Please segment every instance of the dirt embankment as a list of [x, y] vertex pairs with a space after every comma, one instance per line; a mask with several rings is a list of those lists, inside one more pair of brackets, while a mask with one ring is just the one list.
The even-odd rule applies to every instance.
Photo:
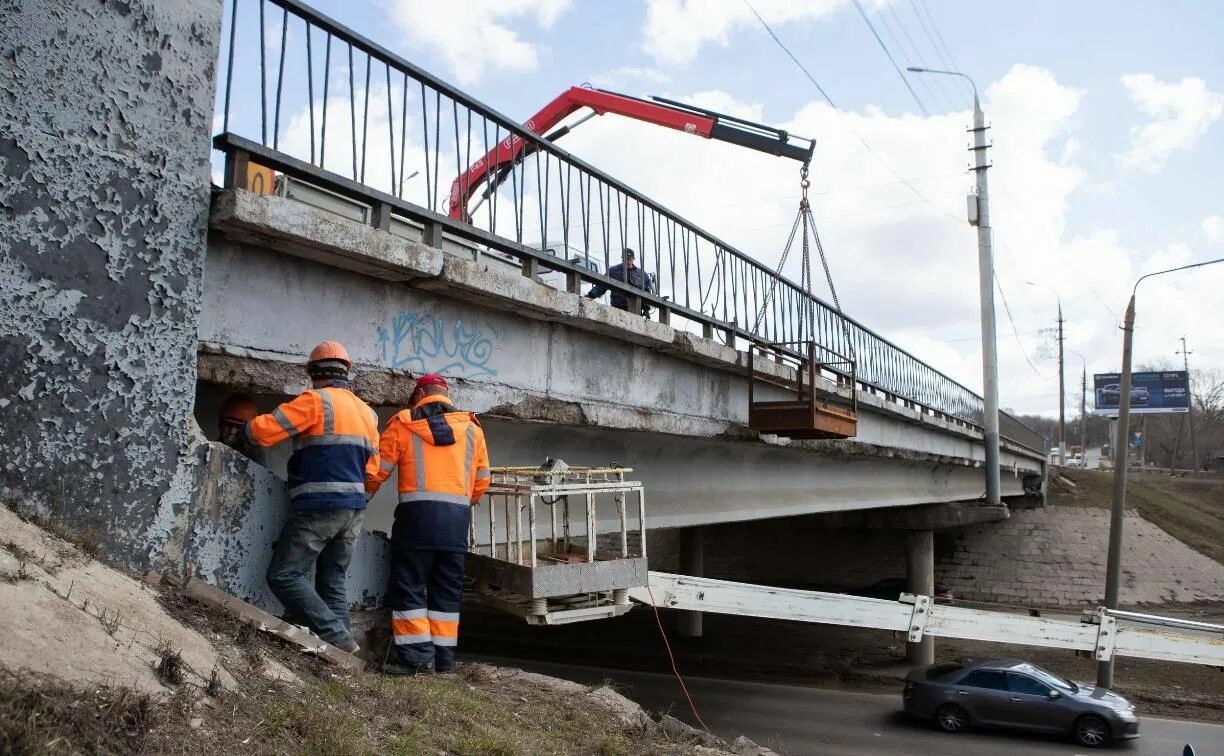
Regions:
[[607, 686], [592, 688], [513, 669], [461, 664], [459, 674], [398, 679], [333, 666], [268, 633], [196, 603], [173, 589], [153, 587], [101, 564], [87, 552], [0, 507], [0, 754], [150, 753], [353, 754], [769, 754], [747, 741], [729, 745], [666, 717], [657, 720]]
[[[1127, 486], [1127, 506], [1186, 545], [1224, 565], [1224, 477], [1174, 477], [1159, 473], [1145, 473], [1132, 479]], [[1048, 503], [1053, 506], [1110, 508], [1112, 500], [1113, 474], [1103, 471], [1064, 469], [1052, 475]]]

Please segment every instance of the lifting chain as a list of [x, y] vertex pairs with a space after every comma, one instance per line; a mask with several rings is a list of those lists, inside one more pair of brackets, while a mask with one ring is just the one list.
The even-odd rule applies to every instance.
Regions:
[[752, 333], [756, 337], [765, 314], [773, 298], [777, 284], [794, 243], [796, 235], [802, 227], [800, 284], [807, 296], [803, 303], [802, 309], [807, 330], [805, 340], [816, 341], [816, 301], [812, 291], [809, 234], [817, 249], [845, 339], [845, 348], [851, 361], [856, 359], [854, 346], [850, 334], [848, 324], [844, 316], [810, 206], [808, 192], [810, 185], [808, 164], [804, 163], [800, 170], [801, 197], [797, 214], [768, 291], [757, 317]]

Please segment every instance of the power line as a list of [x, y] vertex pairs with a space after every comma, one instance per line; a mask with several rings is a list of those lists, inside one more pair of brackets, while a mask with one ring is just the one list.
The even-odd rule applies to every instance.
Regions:
[[769, 25], [750, 3], [746, 0], [744, 0], [745, 4], [772, 38], [787, 55], [801, 70], [816, 88], [829, 105], [840, 112], [840, 110], [810, 72], [807, 69], [780, 40]]
[[[786, 46], [748, 0], [744, 0], [745, 4], [757, 19], [769, 35], [782, 50], [797, 66], [832, 108], [840, 114], [845, 114], [832, 100], [816, 79]], [[916, 186], [902, 175], [876, 150], [855, 130], [847, 124], [842, 123], [844, 127], [851, 132], [867, 151], [871, 154], [894, 176], [917, 196], [934, 209], [939, 210]]]
[[[953, 70], [959, 70], [959, 67], [944, 40], [924, 0], [909, 0], [928, 39], [944, 67]], [[959, 80], [962, 88], [970, 86], [963, 80]], [[927, 26], [928, 20], [930, 24], [929, 30]], [[946, 51], [947, 57], [943, 56]]]
[[[892, 35], [894, 40], [906, 58], [907, 66], [916, 62], [919, 67], [928, 68], [927, 64], [905, 25], [891, 3], [885, 7], [913, 52], [913, 61], [909, 61], [909, 55], [905, 47], [897, 38], [895, 34]], [[944, 113], [953, 112], [956, 108], [949, 106], [952, 101], [947, 95], [943, 83], [944, 77], [929, 77], [923, 76], [918, 79], [932, 99], [937, 100]], [[884, 18], [881, 14], [881, 21], [884, 22]], [[885, 23], [886, 31], [888, 28], [887, 22]]]
[[925, 117], [931, 115], [894, 58], [867, 15], [859, 0], [853, 0], [855, 6], [867, 26], [908, 90], [911, 94]]
[[996, 271], [993, 275], [995, 284], [1003, 303], [1005, 312], [1007, 316], [1017, 343], [1026, 362], [1035, 374], [1040, 378], [1044, 379], [1046, 378], [1036, 367], [1030, 358], [1026, 349], [1025, 349], [1018, 330], [1011, 312], [1010, 307], [1002, 287], [1001, 282]]

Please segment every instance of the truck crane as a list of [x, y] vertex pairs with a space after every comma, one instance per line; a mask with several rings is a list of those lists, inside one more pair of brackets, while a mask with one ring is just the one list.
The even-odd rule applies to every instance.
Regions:
[[[605, 90], [582, 86], [570, 88], [545, 106], [523, 124], [524, 128], [554, 142], [596, 115], [614, 114], [705, 138], [726, 142], [762, 152], [795, 160], [806, 165], [811, 159], [815, 144], [814, 140], [795, 136], [786, 131], [660, 97], [644, 99]], [[473, 209], [469, 210], [470, 201], [484, 187], [481, 201], [487, 198], [510, 173], [516, 164], [536, 150], [536, 144], [513, 134], [504, 139], [454, 180], [449, 194], [448, 214], [453, 219], [471, 223]], [[575, 122], [544, 134], [571, 115], [583, 109], [591, 111]]]

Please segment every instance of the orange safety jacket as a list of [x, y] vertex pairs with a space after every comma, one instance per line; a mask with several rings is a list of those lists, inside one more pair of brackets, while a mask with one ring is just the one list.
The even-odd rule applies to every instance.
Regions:
[[398, 466], [399, 499], [392, 532], [392, 547], [398, 549], [421, 549], [445, 551], [467, 551], [471, 504], [478, 502], [490, 485], [489, 461], [484, 434], [475, 414], [457, 410], [443, 394], [424, 398], [411, 409], [401, 411], [390, 420], [380, 439], [377, 467], [371, 463], [365, 489], [373, 494]]
[[292, 438], [294, 443], [294, 451], [288, 463], [288, 488], [293, 507], [298, 510], [337, 508], [363, 509], [366, 505], [364, 482], [369, 464], [377, 465], [378, 437], [378, 420], [374, 410], [350, 391], [346, 381], [334, 381], [328, 387], [309, 390], [267, 414], [258, 416], [245, 425], [247, 439], [261, 446], [270, 446]]

